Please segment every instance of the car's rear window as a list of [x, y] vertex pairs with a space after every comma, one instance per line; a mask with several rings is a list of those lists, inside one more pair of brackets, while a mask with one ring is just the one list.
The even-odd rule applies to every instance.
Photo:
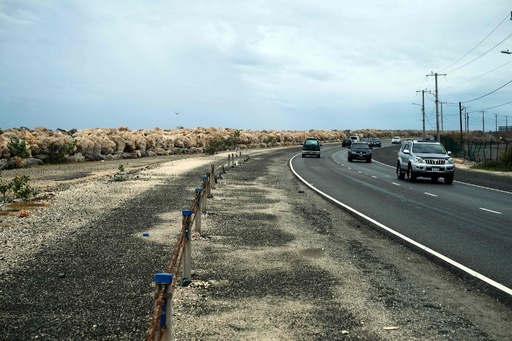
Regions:
[[305, 143], [305, 145], [318, 145], [318, 141], [316, 140], [306, 140]]
[[352, 146], [352, 148], [369, 148], [368, 144], [366, 143], [353, 143]]

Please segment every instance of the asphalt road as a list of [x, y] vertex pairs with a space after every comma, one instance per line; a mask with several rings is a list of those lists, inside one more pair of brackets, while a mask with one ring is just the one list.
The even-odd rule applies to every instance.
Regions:
[[[462, 271], [510, 294], [512, 289], [512, 192], [506, 190], [512, 187], [512, 181], [498, 177], [494, 180], [483, 174], [467, 173], [457, 170], [454, 184], [445, 186], [442, 179], [435, 183], [427, 179], [421, 179], [413, 183], [403, 180], [398, 180], [395, 174], [395, 167], [397, 146], [375, 149], [373, 163], [347, 161], [347, 150], [339, 145], [324, 145], [321, 159], [295, 157], [291, 163], [292, 168], [310, 185], [355, 214], [363, 216], [364, 219], [421, 249], [425, 250]], [[486, 188], [490, 185], [500, 190]], [[478, 177], [484, 178], [480, 183]], [[467, 184], [465, 180], [474, 184]]]

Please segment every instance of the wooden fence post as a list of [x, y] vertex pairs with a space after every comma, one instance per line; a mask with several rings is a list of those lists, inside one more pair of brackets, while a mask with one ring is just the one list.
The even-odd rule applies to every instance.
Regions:
[[208, 173], [206, 176], [207, 180], [206, 181], [206, 194], [207, 198], [212, 198], [211, 191], [211, 173]]
[[[207, 211], [207, 191], [202, 191], [202, 201], [201, 206], [202, 210], [201, 211], [202, 213], [206, 213]], [[203, 182], [203, 187], [204, 189], [207, 184], [208, 177], [207, 176], [203, 176], [202, 178]]]

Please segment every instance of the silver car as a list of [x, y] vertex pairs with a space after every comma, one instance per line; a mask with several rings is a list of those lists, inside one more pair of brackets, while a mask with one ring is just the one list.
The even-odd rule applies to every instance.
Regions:
[[455, 167], [451, 156], [451, 152], [447, 152], [442, 144], [438, 142], [424, 141], [416, 141], [411, 140], [403, 142], [398, 154], [398, 158], [396, 170], [397, 178], [404, 179], [406, 175], [411, 182], [416, 180], [418, 176], [431, 178], [432, 181], [437, 181], [441, 176], [446, 184], [452, 184], [454, 179]]

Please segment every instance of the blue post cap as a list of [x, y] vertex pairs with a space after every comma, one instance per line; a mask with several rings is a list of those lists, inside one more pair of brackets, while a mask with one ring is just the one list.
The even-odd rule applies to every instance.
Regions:
[[158, 284], [168, 284], [172, 283], [173, 277], [173, 275], [168, 273], [156, 273], [154, 276], [155, 282]]
[[182, 215], [185, 216], [190, 216], [192, 215], [192, 211], [190, 210], [182, 210]]
[[202, 179], [202, 180], [206, 180], [209, 178], [207, 176], [203, 176]]
[[202, 188], [196, 188], [195, 191], [196, 193], [200, 193], [202, 190]]
[[143, 232], [143, 236], [145, 237], [149, 237], [149, 233], [147, 232]]

